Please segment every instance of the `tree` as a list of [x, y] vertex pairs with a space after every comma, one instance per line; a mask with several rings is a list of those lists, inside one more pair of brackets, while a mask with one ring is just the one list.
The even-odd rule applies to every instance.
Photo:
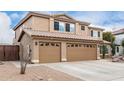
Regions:
[[124, 40], [122, 40], [121, 44], [123, 48], [123, 56], [124, 54]]
[[106, 52], [107, 48], [106, 45], [103, 45], [102, 48], [102, 57], [104, 60]]
[[[115, 40], [115, 36], [110, 32], [103, 32], [103, 40], [105, 40], [109, 42], [111, 42], [111, 43], [112, 52], [111, 50], [113, 56], [115, 53], [115, 46], [114, 42]], [[106, 49], [107, 48], [104, 44], [103, 46], [103, 59], [105, 57]]]
[[28, 62], [24, 61], [21, 61], [20, 66], [21, 64], [20, 74], [25, 74], [26, 69]]
[[103, 32], [103, 40], [105, 40], [112, 43], [115, 41], [115, 36], [110, 32]]

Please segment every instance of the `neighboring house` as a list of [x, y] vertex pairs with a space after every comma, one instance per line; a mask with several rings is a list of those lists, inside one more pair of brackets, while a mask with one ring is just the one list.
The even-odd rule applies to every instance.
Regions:
[[124, 29], [119, 29], [121, 30], [113, 31], [113, 35], [115, 35], [115, 45], [116, 43], [115, 51], [115, 55], [122, 55], [123, 53], [123, 47], [121, 45], [123, 39], [124, 41]]
[[[95, 27], [89, 27], [90, 23], [76, 20], [69, 16], [65, 14], [51, 15], [43, 14], [35, 12], [31, 12], [27, 14], [25, 18], [24, 18], [14, 27], [15, 35], [14, 44], [16, 44], [20, 46], [20, 56], [21, 60], [28, 60], [35, 63], [53, 62], [74, 61], [89, 60], [93, 60], [100, 59], [100, 45], [104, 44], [104, 42], [102, 38], [102, 34], [104, 29]], [[105, 43], [106, 44], [109, 42]]]

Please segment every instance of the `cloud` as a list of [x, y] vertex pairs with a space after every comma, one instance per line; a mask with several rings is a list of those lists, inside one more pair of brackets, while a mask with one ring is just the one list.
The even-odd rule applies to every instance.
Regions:
[[0, 43], [4, 44], [8, 43], [6, 44], [12, 44], [14, 36], [14, 30], [13, 32], [11, 28], [10, 30], [11, 21], [10, 17], [5, 13], [4, 12], [0, 12]]
[[12, 20], [16, 20], [16, 19], [20, 18], [18, 13], [12, 13], [10, 16]]
[[86, 21], [86, 22], [90, 22], [91, 24], [92, 25], [104, 28], [109, 31], [110, 30], [116, 30], [124, 27], [124, 12], [119, 12], [105, 11], [92, 11], [86, 12], [88, 11], [84, 12], [86, 11], [82, 12], [76, 12], [71, 14], [73, 17], [79, 20]]

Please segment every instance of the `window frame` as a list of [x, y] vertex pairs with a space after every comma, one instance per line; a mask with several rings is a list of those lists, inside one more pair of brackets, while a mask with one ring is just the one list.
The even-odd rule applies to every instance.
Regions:
[[[54, 30], [60, 31], [59, 30], [59, 22], [58, 21], [54, 21]], [[57, 28], [57, 26], [58, 26], [58, 27]]]
[[65, 30], [66, 32], [70, 32], [70, 25], [71, 24], [67, 23], [65, 25]]
[[[81, 31], [85, 31], [85, 26], [81, 25]], [[82, 28], [83, 26], [83, 30]]]
[[91, 30], [91, 37], [95, 37], [93, 35], [93, 30]]
[[117, 45], [117, 49], [116, 47], [117, 50], [117, 53], [119, 53], [119, 47]]
[[99, 30], [98, 32], [98, 37], [101, 37]]

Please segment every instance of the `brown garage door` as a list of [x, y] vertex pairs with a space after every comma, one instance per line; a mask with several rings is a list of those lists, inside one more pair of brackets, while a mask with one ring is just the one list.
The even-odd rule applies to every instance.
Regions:
[[96, 45], [82, 44], [67, 44], [67, 60], [70, 61], [74, 61], [89, 60], [96, 60], [97, 54]]
[[8, 45], [0, 45], [0, 60], [3, 61], [14, 61], [19, 60], [19, 47], [18, 46]]
[[60, 62], [60, 43], [51, 43], [47, 42], [43, 42], [41, 43], [40, 44], [40, 63], [44, 63], [51, 62], [49, 63], [56, 62]]

